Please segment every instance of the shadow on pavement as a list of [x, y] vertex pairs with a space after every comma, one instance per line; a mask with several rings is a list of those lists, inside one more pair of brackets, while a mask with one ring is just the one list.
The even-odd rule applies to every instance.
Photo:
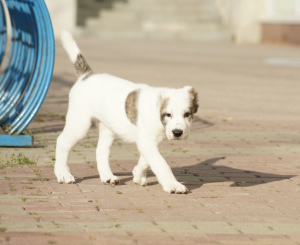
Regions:
[[209, 121], [204, 119], [197, 116], [196, 115], [193, 121], [192, 128], [193, 130], [198, 129], [202, 129], [211, 127], [215, 125], [214, 123], [210, 122]]
[[[172, 169], [176, 176], [179, 181], [181, 180], [182, 176], [182, 171], [185, 175], [189, 175], [191, 178], [185, 181], [185, 185], [187, 185], [190, 190], [196, 189], [207, 183], [233, 182], [229, 187], [246, 187], [269, 183], [275, 181], [279, 181], [296, 177], [296, 175], [281, 175], [262, 172], [246, 170], [234, 168], [226, 166], [218, 165], [213, 165], [218, 161], [226, 158], [220, 157], [218, 158], [212, 158], [194, 165], [181, 168], [176, 168]], [[186, 179], [185, 177], [182, 179]]]
[[[212, 183], [233, 182], [229, 187], [246, 187], [269, 183], [275, 181], [279, 181], [296, 177], [296, 175], [282, 175], [239, 169], [226, 166], [219, 165], [215, 165], [218, 161], [226, 158], [221, 157], [217, 158], [212, 158], [194, 165], [186, 166], [178, 168], [172, 168], [172, 170], [177, 179], [177, 180], [181, 182], [187, 186], [189, 190], [199, 189], [202, 185]], [[120, 185], [124, 184], [129, 181], [132, 181], [132, 176], [131, 172], [115, 172], [114, 174], [118, 176], [129, 176], [131, 177], [120, 178]], [[79, 183], [85, 180], [90, 179], [98, 178], [100, 177], [96, 175], [84, 177], [80, 179], [76, 179], [76, 183]], [[157, 180], [148, 183], [148, 185], [153, 185], [158, 184]], [[154, 175], [149, 169], [148, 173], [148, 177], [153, 177]]]

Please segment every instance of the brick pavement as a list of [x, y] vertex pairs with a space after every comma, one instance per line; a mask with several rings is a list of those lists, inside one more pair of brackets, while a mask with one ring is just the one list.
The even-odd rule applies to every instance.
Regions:
[[188, 195], [171, 195], [164, 193], [153, 174], [149, 171], [149, 186], [143, 187], [133, 185], [131, 171], [137, 162], [138, 154], [135, 145], [115, 141], [111, 153], [111, 164], [113, 172], [121, 178], [121, 184], [114, 187], [101, 184], [98, 177], [95, 160], [95, 147], [97, 143], [97, 128], [92, 128], [86, 137], [76, 145], [70, 155], [70, 167], [76, 179], [76, 184], [63, 185], [56, 182], [53, 172], [55, 141], [64, 124], [64, 116], [67, 104], [67, 95], [74, 77], [73, 69], [62, 49], [58, 45], [56, 65], [52, 84], [44, 104], [30, 128], [35, 135], [35, 147], [26, 149], [0, 148], [0, 160], [3, 165], [12, 155], [21, 153], [38, 163], [30, 167], [6, 167], [0, 170], [0, 243], [5, 244], [82, 244], [271, 244], [300, 244], [300, 177], [299, 96], [295, 96], [300, 87], [298, 68], [266, 66], [263, 62], [265, 58], [279, 56], [295, 56], [299, 47], [237, 46], [229, 44], [214, 45], [193, 43], [155, 42], [109, 42], [96, 39], [82, 39], [78, 40], [87, 59], [95, 70], [109, 72], [134, 81], [141, 81], [154, 85], [181, 86], [187, 83], [197, 87], [200, 97], [200, 110], [195, 120], [190, 139], [186, 141], [164, 142], [160, 145], [161, 152], [169, 163], [178, 180], [186, 184], [191, 191]]

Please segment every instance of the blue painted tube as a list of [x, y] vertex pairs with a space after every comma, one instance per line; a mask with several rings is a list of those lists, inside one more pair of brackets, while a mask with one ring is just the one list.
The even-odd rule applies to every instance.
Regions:
[[[22, 49], [26, 44], [26, 50], [28, 54], [26, 57], [30, 57], [33, 56], [36, 60], [36, 56], [40, 56], [40, 51], [39, 53], [35, 46], [28, 43], [23, 39], [18, 30], [20, 28], [22, 31], [22, 33], [37, 33], [37, 29], [33, 29], [33, 31], [26, 29], [30, 26], [35, 26], [35, 22], [31, 21], [26, 25], [24, 25], [24, 20], [26, 20], [27, 16], [30, 18], [35, 16], [29, 11], [25, 12], [26, 11], [20, 11], [20, 7], [27, 7], [28, 3], [20, 3], [12, 8], [8, 7], [12, 16], [12, 19], [14, 19], [14, 23], [18, 23], [18, 25], [12, 25], [12, 31], [14, 39], [19, 41], [14, 42], [14, 44], [19, 53], [22, 53]], [[1, 113], [7, 116], [3, 123], [12, 125], [12, 124], [16, 119], [16, 114], [19, 114], [20, 112], [28, 102], [28, 100], [32, 94], [36, 87], [36, 83], [37, 81], [36, 77], [31, 77], [33, 78], [25, 82], [26, 87], [22, 90], [23, 94], [19, 94], [18, 100], [11, 100], [9, 104], [14, 107], [12, 111], [8, 110]], [[24, 69], [21, 71], [17, 70], [13, 76], [15, 77], [20, 72], [22, 73], [21, 76], [26, 78], [34, 73], [36, 68], [34, 63], [39, 64], [39, 59], [36, 63], [35, 61], [29, 69]], [[22, 83], [18, 78], [18, 84], [22, 85]], [[23, 22], [17, 21], [21, 19], [20, 16], [22, 16]], [[20, 63], [20, 56], [16, 62]], [[12, 86], [10, 91], [15, 91]], [[19, 104], [15, 105], [16, 101]], [[33, 35], [32, 39], [35, 37]], [[12, 95], [10, 93], [9, 97]]]
[[1, 43], [0, 50], [0, 66], [2, 62], [4, 57], [6, 46], [7, 35], [6, 26], [6, 22], [4, 8], [1, 3], [0, 6], [0, 45]]
[[[26, 85], [29, 75], [24, 74], [28, 69], [27, 65], [28, 63], [27, 61], [30, 55], [28, 55], [29, 49], [24, 45], [20, 45], [20, 42], [13, 41], [13, 45], [16, 45], [16, 49], [15, 54], [20, 54], [15, 56], [13, 61], [18, 63], [13, 63], [13, 67], [15, 67], [19, 64], [22, 64], [23, 68], [23, 71], [19, 71], [16, 69], [11, 69], [8, 71], [12, 71], [17, 70], [14, 73], [10, 72], [8, 78], [7, 76], [7, 81], [13, 81], [8, 84], [10, 90], [6, 89], [6, 94], [2, 98], [0, 105], [0, 110], [1, 114], [0, 119], [4, 118], [11, 110], [18, 101]], [[25, 22], [21, 13], [24, 12], [20, 9], [15, 9], [11, 19], [13, 19], [12, 24], [13, 22], [12, 32], [14, 40], [22, 40], [24, 43], [23, 37], [25, 32], [18, 31], [15, 26], [19, 26], [19, 23], [30, 24]], [[17, 80], [19, 82], [13, 82]]]
[[[46, 6], [44, 0], [28, 0], [24, 1], [18, 0], [6, 0], [5, 2], [8, 10], [11, 23], [11, 44], [7, 64], [0, 78], [0, 126], [5, 130], [7, 134], [18, 134], [22, 133], [33, 119], [43, 102], [49, 88], [53, 72], [55, 53], [55, 44], [51, 20]], [[2, 50], [6, 45], [6, 25], [3, 6], [0, 6], [0, 62], [1, 60]]]

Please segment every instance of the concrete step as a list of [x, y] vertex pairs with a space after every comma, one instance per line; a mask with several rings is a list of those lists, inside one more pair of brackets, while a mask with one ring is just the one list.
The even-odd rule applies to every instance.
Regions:
[[[212, 0], [128, 0], [125, 2], [118, 2], [110, 1], [112, 8], [102, 8], [99, 12], [97, 16], [93, 16], [86, 19], [86, 28], [79, 31], [85, 35], [89, 35], [94, 34], [101, 37], [122, 38], [143, 38], [174, 39], [220, 40], [228, 40], [230, 37], [227, 31], [223, 28], [218, 11]], [[96, 0], [90, 0], [82, 5], [87, 6], [86, 10], [80, 9], [83, 16], [88, 15], [88, 10]]]
[[77, 25], [85, 25], [86, 19], [89, 18], [93, 17], [98, 18], [100, 9], [106, 9], [112, 6], [105, 2], [100, 2], [93, 0], [86, 0], [84, 1], [78, 1], [78, 4], [77, 9], [78, 7], [77, 16]]
[[196, 10], [197, 11], [214, 11], [215, 9], [215, 5], [190, 4], [186, 2], [183, 3], [185, 4], [177, 4], [173, 3], [171, 4], [167, 4], [163, 2], [159, 2], [158, 4], [145, 4], [134, 5], [129, 3], [127, 4], [121, 3], [117, 3], [113, 5], [114, 10], [125, 11], [129, 9], [135, 11], [141, 12], [145, 12], [168, 11], [174, 11], [179, 12], [184, 11], [188, 11], [192, 12]]
[[77, 0], [77, 24], [84, 27], [86, 19], [92, 16], [92, 17], [96, 17], [99, 15], [99, 11], [107, 9], [113, 9], [113, 5], [116, 3], [121, 3], [127, 1], [125, 0]]
[[184, 32], [172, 33], [163, 31], [159, 32], [159, 31], [154, 32], [142, 31], [139, 29], [135, 30], [130, 28], [117, 31], [109, 30], [103, 30], [99, 31], [91, 30], [84, 28], [77, 30], [77, 34], [87, 36], [97, 36], [102, 38], [113, 39], [137, 39], [170, 40], [184, 40], [205, 41], [209, 42], [214, 41], [229, 41], [231, 37], [227, 31], [222, 31], [203, 34], [199, 32]]
[[[215, 4], [213, 0], [129, 0], [124, 3], [132, 7], [132, 6], [145, 8], [143, 7], [147, 6], [145, 7], [156, 6], [188, 6], [186, 5], [195, 6], [211, 6]], [[120, 3], [115, 3], [115, 6], [119, 4]]]
[[99, 14], [99, 21], [119, 21], [134, 20], [138, 21], [145, 20], [164, 20], [173, 21], [171, 20], [178, 21], [192, 21], [196, 22], [209, 21], [220, 21], [220, 16], [216, 13], [212, 13], [200, 12], [195, 14], [185, 13], [174, 13], [166, 12], [168, 13], [162, 12], [158, 13], [152, 12], [143, 13], [131, 11], [131, 12], [109, 11], [105, 10], [100, 13]]
[[96, 30], [100, 31], [109, 30], [120, 31], [125, 29], [126, 30], [132, 29], [152, 32], [157, 31], [177, 32], [182, 31], [190, 31], [204, 33], [218, 32], [224, 29], [222, 25], [213, 22], [211, 23], [186, 23], [178, 21], [179, 22], [171, 21], [173, 22], [163, 21], [151, 21], [147, 20], [149, 21], [132, 22], [129, 26], [128, 22], [100, 22], [96, 21], [94, 22], [89, 22], [86, 28], [90, 30]]

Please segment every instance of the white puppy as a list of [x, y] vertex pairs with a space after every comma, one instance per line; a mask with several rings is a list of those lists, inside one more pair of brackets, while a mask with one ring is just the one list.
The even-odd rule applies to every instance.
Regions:
[[140, 185], [147, 185], [146, 173], [150, 166], [165, 191], [169, 193], [187, 193], [188, 189], [176, 180], [169, 166], [159, 152], [157, 145], [164, 139], [173, 140], [180, 140], [188, 137], [193, 117], [198, 108], [197, 93], [192, 87], [188, 86], [178, 89], [150, 87], [144, 84], [136, 84], [108, 74], [97, 74], [93, 72], [85, 60], [70, 33], [62, 32], [62, 43], [75, 67], [78, 76], [78, 80], [71, 90], [69, 97], [69, 106], [64, 130], [57, 139], [55, 171], [58, 182], [70, 183], [75, 181], [68, 167], [67, 160], [69, 152], [76, 143], [85, 136], [91, 124], [92, 119], [99, 121], [99, 140], [96, 152], [97, 166], [102, 183], [118, 184], [120, 179], [111, 172], [109, 164], [110, 147], [116, 136], [127, 142], [135, 142], [140, 153], [140, 158], [137, 165], [133, 170], [134, 182]]

